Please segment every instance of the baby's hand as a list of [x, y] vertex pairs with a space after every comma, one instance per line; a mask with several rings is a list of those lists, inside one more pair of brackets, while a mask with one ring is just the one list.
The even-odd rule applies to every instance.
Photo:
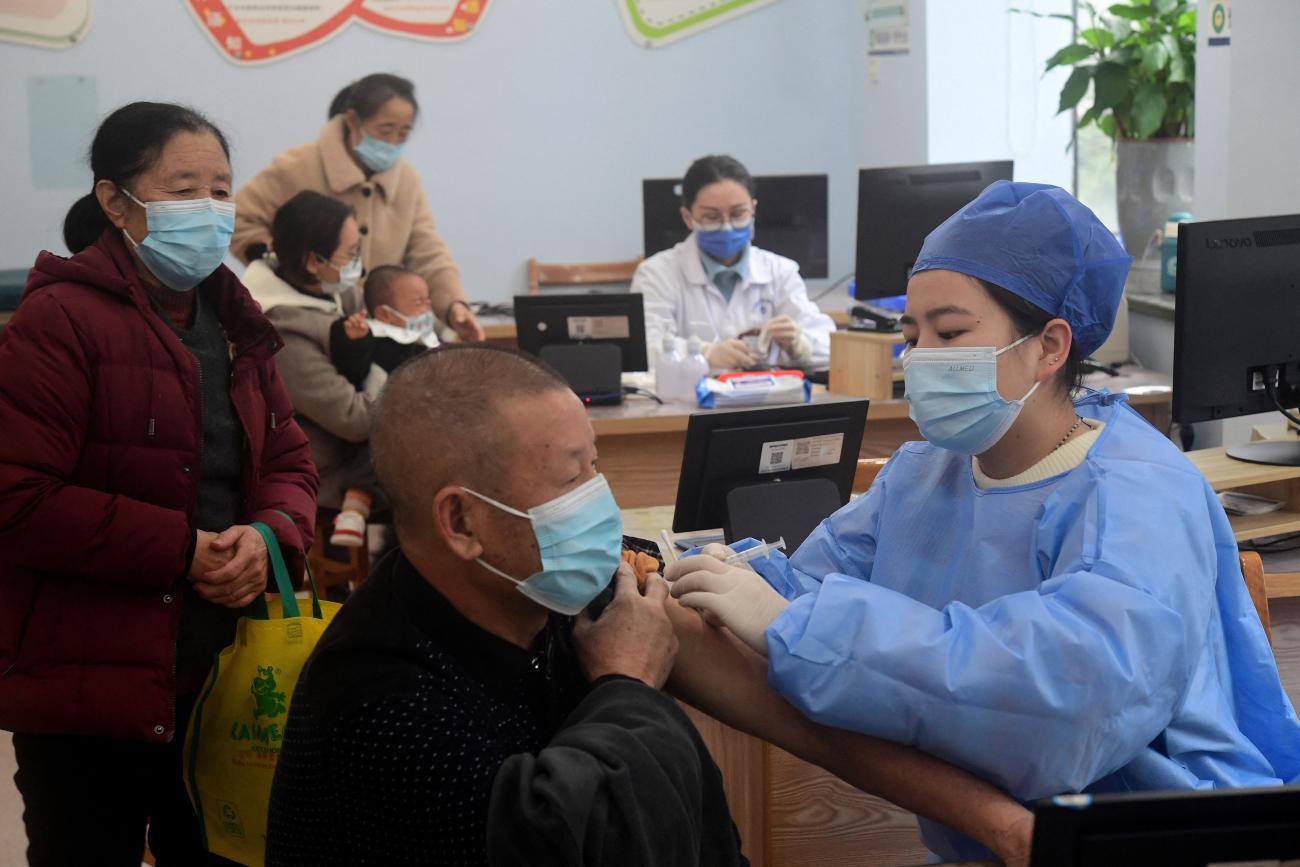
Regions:
[[365, 312], [358, 312], [348, 317], [344, 322], [344, 331], [347, 338], [351, 340], [357, 340], [366, 336], [369, 332], [366, 316]]

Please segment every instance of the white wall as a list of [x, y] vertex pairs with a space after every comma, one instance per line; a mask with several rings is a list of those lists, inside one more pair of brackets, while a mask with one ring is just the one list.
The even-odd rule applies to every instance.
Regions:
[[[1300, 212], [1300, 113], [1295, 106], [1295, 96], [1300, 90], [1300, 1], [1294, 0], [1253, 0], [1233, 4], [1230, 46], [1207, 46], [1211, 0], [1200, 0], [1198, 14], [1196, 169], [1195, 215], [1199, 219], [1228, 219]], [[1263, 423], [1277, 424], [1282, 419], [1275, 412], [1197, 426], [1197, 446], [1240, 443], [1249, 440], [1252, 426]]]
[[[908, 54], [867, 57], [868, 32], [863, 20], [867, 2], [863, 1], [856, 4], [854, 27], [854, 57], [856, 120], [855, 154], [858, 168], [918, 165], [928, 162], [927, 48], [926, 39], [927, 8], [925, 0], [910, 0], [910, 50]], [[854, 176], [852, 197], [856, 206], [856, 176]]]
[[[665, 48], [646, 50], [629, 40], [613, 0], [561, 3], [495, 1], [476, 35], [458, 44], [430, 45], [378, 34], [355, 25], [323, 46], [267, 67], [238, 68], [221, 58], [180, 2], [133, 4], [101, 1], [88, 39], [71, 49], [55, 51], [0, 43], [0, 150], [5, 156], [0, 195], [7, 208], [0, 240], [0, 267], [25, 267], [43, 247], [63, 252], [59, 229], [67, 205], [90, 187], [61, 190], [35, 190], [30, 179], [24, 79], [30, 76], [83, 74], [97, 77], [101, 114], [133, 99], [186, 101], [211, 115], [233, 139], [236, 179], [248, 179], [278, 151], [316, 136], [332, 94], [348, 80], [372, 71], [392, 71], [413, 78], [424, 110], [406, 154], [422, 174], [432, 206], [475, 298], [504, 299], [522, 289], [529, 255], [565, 262], [628, 258], [641, 252], [640, 179], [681, 174], [692, 159], [709, 152], [731, 152], [756, 173], [828, 173], [830, 177], [830, 271], [836, 276], [852, 269], [856, 190], [859, 56], [852, 29], [862, 30], [862, 0], [816, 0], [786, 0]], [[874, 123], [887, 137], [890, 119]]]
[[928, 154], [931, 163], [1014, 159], [1016, 180], [1050, 183], [1073, 190], [1073, 155], [1067, 151], [1073, 132], [1072, 114], [1057, 115], [1059, 94], [1069, 70], [1059, 69], [1043, 76], [1045, 60], [1073, 38], [1070, 22], [1008, 13], [1010, 4], [1044, 13], [1072, 13], [1072, 0], [1028, 0], [1016, 4], [1000, 0], [929, 0], [926, 11]]

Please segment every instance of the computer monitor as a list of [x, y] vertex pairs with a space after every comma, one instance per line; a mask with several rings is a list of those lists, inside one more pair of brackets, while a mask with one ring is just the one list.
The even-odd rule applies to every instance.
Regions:
[[[809, 278], [826, 278], [828, 274], [828, 177], [823, 175], [755, 176], [757, 205], [754, 243], [763, 248], [787, 257], [798, 263], [802, 276]], [[645, 257], [670, 248], [686, 238], [689, 233], [680, 216], [682, 201], [680, 179], [647, 179], [642, 182]]]
[[1193, 865], [1264, 864], [1300, 858], [1300, 786], [1093, 796], [1084, 794], [1060, 796], [1040, 802], [1036, 808], [1030, 867], [1123, 867], [1127, 865]]
[[849, 399], [742, 410], [699, 412], [689, 418], [673, 522], [674, 533], [722, 527], [727, 542], [751, 536], [772, 541], [782, 537], [792, 552], [824, 518], [849, 501], [869, 404], [866, 399]]
[[888, 168], [861, 169], [859, 173], [855, 281], [855, 298], [862, 301], [904, 294], [911, 270], [926, 236], [939, 225], [996, 180], [1012, 180], [1013, 161], [998, 161]]
[[[1300, 401], [1300, 215], [1285, 216], [1185, 223], [1179, 225], [1176, 294], [1172, 417], [1182, 424], [1295, 408]], [[1300, 466], [1300, 443], [1294, 442], [1258, 442], [1227, 449], [1230, 457], [1254, 463]]]
[[609, 294], [556, 294], [515, 296], [514, 303], [518, 346], [523, 351], [542, 358], [563, 374], [575, 392], [588, 404], [606, 404], [622, 402], [621, 372], [645, 371], [648, 367], [645, 334], [643, 296], [637, 293], [613, 293]]

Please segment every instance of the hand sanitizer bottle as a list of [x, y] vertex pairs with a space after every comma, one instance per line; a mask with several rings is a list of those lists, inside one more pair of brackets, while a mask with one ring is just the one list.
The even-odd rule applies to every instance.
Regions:
[[665, 334], [662, 340], [662, 350], [655, 362], [655, 392], [660, 399], [666, 402], [675, 402], [680, 400], [681, 387], [680, 383], [683, 379], [683, 370], [686, 359], [677, 348], [677, 340], [673, 335]]
[[697, 400], [696, 387], [701, 379], [708, 376], [709, 370], [709, 364], [702, 352], [702, 342], [697, 335], [692, 334], [688, 341], [686, 357], [683, 364], [683, 370], [682, 381], [687, 400], [693, 403]]

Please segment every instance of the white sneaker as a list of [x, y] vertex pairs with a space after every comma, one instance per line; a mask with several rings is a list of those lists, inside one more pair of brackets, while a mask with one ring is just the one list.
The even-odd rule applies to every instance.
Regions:
[[362, 547], [365, 541], [366, 521], [360, 513], [352, 510], [344, 510], [339, 513], [334, 520], [333, 529], [329, 542], [332, 545], [344, 547]]

